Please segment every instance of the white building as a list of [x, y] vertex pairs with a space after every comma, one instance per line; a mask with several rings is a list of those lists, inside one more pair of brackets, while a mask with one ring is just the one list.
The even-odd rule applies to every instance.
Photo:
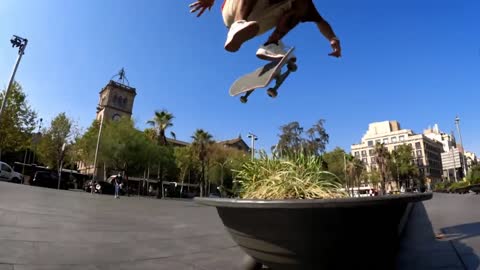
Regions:
[[467, 162], [467, 166], [469, 169], [473, 166], [477, 164], [478, 164], [478, 160], [476, 154], [472, 152], [466, 151], [465, 153], [465, 157]]
[[441, 154], [442, 160], [443, 174], [444, 178], [448, 179], [449, 182], [458, 181], [463, 178], [463, 164], [462, 162], [464, 157], [460, 150], [456, 148], [452, 148], [449, 152], [445, 152]]
[[422, 134], [415, 134], [412, 130], [406, 129], [401, 129], [399, 122], [395, 121], [383, 121], [369, 124], [369, 128], [361, 140], [360, 144], [353, 144], [351, 147], [352, 154], [359, 159], [363, 161], [368, 170], [376, 166], [375, 160], [376, 160], [374, 148], [377, 143], [383, 143], [390, 152], [397, 149], [398, 146], [404, 144], [410, 145], [413, 149], [412, 154], [413, 162], [418, 166], [420, 174], [433, 181], [440, 181], [442, 176], [441, 154], [443, 151], [443, 144]]
[[449, 152], [452, 148], [456, 148], [456, 142], [455, 138], [452, 134], [448, 134], [440, 131], [439, 128], [438, 124], [435, 124], [433, 128], [431, 128], [424, 130], [424, 135], [429, 138], [433, 140], [435, 140], [442, 143], [443, 145], [443, 151], [445, 152]]

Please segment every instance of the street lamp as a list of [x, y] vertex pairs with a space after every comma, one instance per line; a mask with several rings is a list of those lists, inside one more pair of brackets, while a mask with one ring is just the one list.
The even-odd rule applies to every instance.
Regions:
[[[92, 181], [94, 182], [96, 180], [97, 168], [97, 160], [99, 148], [99, 146], [102, 130], [104, 118], [105, 116], [103, 112], [101, 115], [100, 113], [101, 118], [99, 130], [96, 147], [94, 161], [94, 168], [93, 177]], [[104, 110], [104, 108], [102, 105], [101, 109]]]
[[464, 151], [464, 147], [461, 133], [460, 128], [460, 118], [457, 116], [456, 115], [455, 121], [456, 127], [459, 134], [460, 142], [460, 143], [462, 146], [462, 152], [461, 150], [462, 156], [459, 158], [461, 158], [461, 162], [463, 166], [464, 177], [465, 176], [466, 176], [468, 172], [467, 167], [467, 165], [465, 161]]
[[254, 160], [255, 152], [255, 141], [259, 140], [258, 139], [258, 138], [255, 134], [251, 133], [249, 133], [248, 138], [252, 139], [251, 140], [251, 159]]
[[65, 144], [64, 142], [61, 149], [60, 162], [58, 173], [58, 185], [57, 189], [60, 189], [60, 186], [63, 167], [64, 155], [66, 146], [66, 142]]
[[12, 85], [14, 81], [15, 75], [22, 57], [25, 51], [28, 41], [27, 39], [19, 37], [15, 35], [14, 35], [10, 41], [12, 45], [12, 47], [19, 47], [18, 56], [12, 73], [7, 87], [5, 91], [0, 109], [0, 120], [1, 122], [3, 112], [5, 107], [8, 94]]

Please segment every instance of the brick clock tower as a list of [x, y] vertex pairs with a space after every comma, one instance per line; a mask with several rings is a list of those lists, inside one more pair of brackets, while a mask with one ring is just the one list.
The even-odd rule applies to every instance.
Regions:
[[[118, 120], [122, 117], [126, 117], [130, 118], [132, 115], [134, 101], [136, 94], [136, 89], [129, 86], [129, 83], [125, 76], [125, 72], [123, 68], [119, 73], [112, 78], [109, 82], [100, 92], [100, 97], [99, 104], [97, 108], [96, 119], [100, 121], [104, 117], [104, 121], [114, 120], [112, 121]], [[118, 77], [118, 81], [112, 80], [116, 77]]]

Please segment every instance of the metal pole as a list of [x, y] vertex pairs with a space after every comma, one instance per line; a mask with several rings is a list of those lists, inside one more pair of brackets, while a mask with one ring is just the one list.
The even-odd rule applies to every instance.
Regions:
[[454, 176], [455, 182], [458, 182], [457, 175], [456, 166], [455, 157], [455, 153], [454, 149], [456, 149], [452, 147], [451, 150], [453, 158], [453, 166]]
[[17, 59], [13, 70], [6, 90], [5, 91], [0, 109], [0, 125], [1, 123], [2, 115], [5, 107], [8, 95], [14, 81], [15, 76], [19, 65], [23, 55], [28, 42], [28, 40], [15, 36], [14, 37], [11, 41], [11, 42], [13, 46], [11, 47], [19, 47], [19, 50]]
[[465, 178], [468, 172], [467, 167], [467, 165], [465, 161], [464, 152], [464, 147], [461, 133], [460, 128], [460, 118], [457, 116], [455, 120], [456, 127], [459, 134], [460, 142], [460, 143], [462, 146], [462, 156], [460, 156], [460, 160], [462, 164], [463, 168], [464, 176]]
[[63, 143], [61, 151], [61, 155], [60, 164], [58, 172], [58, 185], [57, 189], [60, 189], [61, 177], [61, 175], [63, 168], [62, 169], [63, 165], [64, 153], [65, 151], [66, 143]]
[[255, 154], [255, 141], [259, 139], [258, 138], [255, 134], [251, 133], [250, 132], [248, 136], [251, 140], [251, 159], [254, 160]]
[[100, 124], [99, 133], [98, 135], [96, 148], [94, 162], [94, 166], [93, 181], [97, 180], [96, 179], [97, 167], [97, 158], [98, 154], [99, 146], [101, 135], [103, 124], [104, 116], [102, 113], [102, 116]]

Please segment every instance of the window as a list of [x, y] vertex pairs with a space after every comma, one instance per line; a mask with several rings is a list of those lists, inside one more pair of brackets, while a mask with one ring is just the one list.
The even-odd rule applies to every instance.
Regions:
[[377, 158], [373, 157], [371, 159], [371, 164], [376, 164], [376, 159]]
[[391, 141], [392, 143], [396, 143], [397, 141], [397, 137], [391, 137]]
[[399, 136], [399, 141], [402, 142], [405, 140], [405, 136], [403, 135], [401, 136]]
[[1, 164], [1, 170], [4, 171], [8, 172], [12, 172], [11, 168], [9, 167], [5, 164]]
[[386, 144], [388, 144], [388, 138], [384, 138], [386, 139], [383, 139], [383, 143]]
[[368, 154], [366, 154], [366, 150], [363, 150], [361, 153], [363, 158], [364, 157]]
[[423, 159], [418, 159], [418, 166], [423, 166], [424, 164]]
[[381, 144], [381, 140], [379, 138], [377, 141], [376, 139], [376, 144]]
[[368, 163], [367, 158], [363, 158], [362, 161], [366, 166]]
[[375, 154], [374, 150], [372, 149], [369, 150], [369, 155], [372, 156], [376, 155]]
[[417, 157], [422, 157], [422, 151], [421, 150], [417, 150], [416, 153]]
[[368, 141], [368, 145], [369, 147], [373, 147], [373, 141]]
[[354, 152], [355, 157], [359, 157], [360, 155], [358, 151]]
[[416, 143], [415, 144], [415, 148], [417, 149], [421, 149], [421, 144], [422, 143], [418, 142]]

